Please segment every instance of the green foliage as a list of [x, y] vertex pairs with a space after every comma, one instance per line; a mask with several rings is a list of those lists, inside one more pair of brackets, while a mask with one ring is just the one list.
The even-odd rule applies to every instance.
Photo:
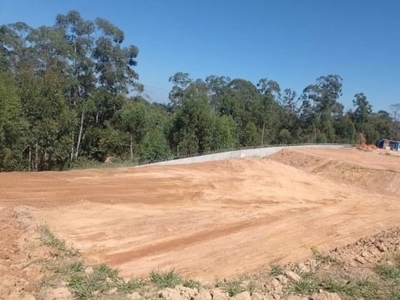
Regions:
[[283, 274], [284, 269], [283, 268], [283, 267], [277, 264], [274, 264], [269, 267], [271, 268], [269, 273], [270, 275], [275, 277]]
[[[381, 138], [400, 138], [399, 106], [392, 105], [392, 115], [385, 111], [374, 112], [366, 96], [360, 92], [353, 97], [354, 111], [344, 112], [344, 106], [339, 102], [342, 95], [343, 79], [338, 75], [331, 74], [317, 78], [316, 83], [306, 86], [299, 98], [295, 91], [288, 88], [282, 89], [278, 82], [267, 78], [260, 79], [256, 85], [246, 79], [212, 75], [202, 79], [192, 79], [189, 73], [178, 72], [169, 78], [172, 88], [169, 94], [170, 104], [151, 103], [141, 97], [144, 87], [138, 81], [139, 76], [135, 71], [139, 49], [135, 45], [125, 44], [123, 31], [112, 23], [104, 19], [85, 20], [76, 10], [55, 16], [55, 26], [43, 26], [33, 28], [22, 22], [0, 26], [0, 171], [27, 170], [31, 171], [62, 170], [78, 165], [102, 162], [111, 157], [124, 161], [147, 163], [177, 157], [182, 157], [238, 148], [276, 144], [328, 142], [354, 143], [357, 133], [363, 133], [368, 143], [374, 143]], [[128, 98], [129, 92], [139, 92], [136, 96]]]
[[65, 241], [58, 239], [50, 230], [47, 226], [42, 226], [40, 229], [41, 236], [41, 240], [44, 245], [54, 248], [59, 251], [59, 255], [64, 255], [68, 257], [80, 256], [79, 255], [79, 250], [72, 248], [68, 247], [65, 242]]
[[0, 71], [0, 172], [3, 171], [19, 170], [23, 168], [23, 153], [27, 137], [27, 123], [23, 117], [21, 103], [15, 81], [11, 74]]
[[166, 160], [172, 158], [172, 154], [169, 147], [166, 137], [160, 129], [154, 129], [148, 133], [143, 143], [143, 146], [141, 158], [141, 162], [148, 163]]
[[201, 287], [201, 283], [199, 281], [192, 279], [185, 279], [182, 283], [183, 286], [189, 288], [195, 289], [195, 288], [199, 290]]
[[155, 284], [159, 289], [169, 288], [173, 288], [177, 285], [178, 285], [182, 283], [182, 279], [179, 273], [174, 270], [176, 269], [172, 269], [164, 271], [159, 271], [153, 270], [150, 274], [150, 278], [151, 282]]
[[309, 273], [302, 277], [300, 281], [296, 282], [291, 288], [291, 292], [302, 295], [310, 295], [318, 291], [320, 287], [318, 284], [318, 279], [314, 274], [310, 273]]
[[385, 264], [380, 264], [382, 265], [377, 265], [375, 268], [375, 272], [384, 278], [389, 279], [400, 279], [400, 268], [396, 267], [398, 266], [393, 266]]
[[244, 290], [241, 284], [241, 281], [237, 280], [227, 280], [224, 285], [224, 289], [228, 294], [231, 297], [233, 297], [238, 294], [244, 291]]

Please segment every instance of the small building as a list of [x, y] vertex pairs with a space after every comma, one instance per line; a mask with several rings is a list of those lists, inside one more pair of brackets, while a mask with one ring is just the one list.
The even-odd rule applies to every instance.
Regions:
[[378, 141], [378, 147], [382, 149], [389, 149], [393, 151], [399, 151], [399, 147], [400, 143], [399, 141], [395, 141], [386, 139], [383, 139]]
[[399, 150], [399, 146], [400, 142], [398, 141], [390, 141], [390, 149], [394, 151], [398, 151]]
[[386, 139], [381, 139], [380, 141], [379, 139], [378, 146], [378, 147], [382, 149], [386, 149], [390, 147], [390, 140]]

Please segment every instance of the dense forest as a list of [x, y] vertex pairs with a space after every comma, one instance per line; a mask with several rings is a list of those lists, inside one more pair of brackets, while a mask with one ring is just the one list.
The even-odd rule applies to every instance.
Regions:
[[109, 160], [143, 163], [238, 148], [280, 144], [313, 143], [355, 143], [359, 133], [363, 133], [369, 143], [375, 143], [380, 138], [399, 139], [400, 104], [392, 105], [390, 112], [382, 111], [374, 112], [365, 94], [361, 92], [354, 96], [353, 109], [345, 111], [341, 102], [343, 79], [338, 75], [321, 76], [299, 93], [289, 88], [282, 89], [276, 81], [265, 78], [253, 83], [245, 79], [211, 75], [203, 79], [192, 79], [188, 73], [179, 72], [168, 78], [172, 86], [168, 104], [151, 103], [142, 96], [143, 88], [135, 71], [139, 49], [133, 45], [124, 45], [124, 32], [105, 19], [84, 20], [78, 12], [71, 11], [64, 15], [57, 15], [54, 26], [33, 28], [22, 22], [0, 26], [0, 171], [25, 170], [34, 171], [67, 169], [93, 162], [103, 162]]

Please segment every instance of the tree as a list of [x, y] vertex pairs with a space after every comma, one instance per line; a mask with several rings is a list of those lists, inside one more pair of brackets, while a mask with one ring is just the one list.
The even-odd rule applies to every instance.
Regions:
[[180, 102], [180, 106], [176, 110], [173, 119], [172, 131], [170, 137], [172, 145], [178, 155], [182, 155], [202, 154], [208, 152], [211, 147], [213, 118], [209, 104], [207, 94], [195, 84], [191, 84], [183, 93]]
[[75, 119], [74, 115], [68, 107], [63, 94], [62, 81], [58, 75], [49, 70], [41, 76], [37, 75], [31, 76], [27, 74], [19, 77], [21, 103], [23, 108], [24, 116], [29, 124], [28, 147], [28, 153], [29, 169], [33, 171], [48, 170], [55, 168], [63, 169], [69, 160], [69, 152], [73, 143], [71, 136]]
[[364, 126], [372, 112], [372, 107], [368, 101], [366, 96], [362, 93], [359, 93], [355, 95], [353, 100], [353, 104], [356, 108], [354, 112], [354, 119], [356, 124], [356, 128], [359, 132], [364, 133]]
[[79, 113], [79, 123], [74, 157], [78, 158], [88, 113], [93, 112], [95, 123], [104, 127], [107, 119], [122, 106], [117, 102], [119, 93], [125, 94], [132, 90], [142, 90], [142, 86], [137, 83], [138, 75], [132, 68], [137, 65], [136, 58], [138, 54], [138, 48], [133, 45], [122, 47], [124, 36], [123, 31], [104, 19], [98, 18], [94, 21], [85, 21], [77, 11], [71, 11], [64, 15], [57, 15], [56, 28], [61, 30], [66, 39], [69, 46], [68, 59], [71, 63], [69, 76], [71, 83], [68, 93], [70, 105]]
[[269, 135], [269, 142], [273, 141], [275, 136], [275, 132], [279, 126], [278, 122], [280, 110], [277, 102], [280, 97], [281, 90], [279, 84], [275, 81], [264, 78], [259, 81], [257, 85], [259, 92], [263, 95], [260, 102], [257, 110], [259, 114], [259, 125], [262, 129], [261, 138], [261, 146], [265, 145], [264, 144], [265, 138], [265, 132], [267, 128]]
[[313, 108], [315, 116], [313, 121], [313, 125], [326, 135], [328, 141], [333, 142], [335, 138], [335, 134], [333, 124], [333, 116], [341, 113], [343, 106], [338, 101], [342, 93], [343, 79], [338, 75], [319, 76], [316, 84], [307, 86], [303, 92], [303, 99], [313, 101], [314, 106]]
[[19, 98], [16, 84], [12, 75], [8, 72], [4, 72], [0, 71], [0, 172], [5, 171], [20, 170], [24, 168], [23, 157], [23, 152], [26, 146], [27, 124], [23, 118], [21, 103]]
[[144, 139], [148, 131], [149, 118], [147, 109], [146, 105], [141, 102], [134, 102], [132, 103], [128, 103], [122, 110], [120, 114], [121, 123], [123, 130], [129, 134], [130, 138], [130, 159], [133, 160], [134, 150], [134, 144], [139, 147]]
[[173, 85], [172, 89], [169, 94], [169, 99], [171, 102], [173, 107], [181, 105], [180, 104], [180, 102], [184, 94], [184, 92], [189, 86], [189, 85], [194, 81], [190, 78], [188, 73], [178, 72], [177, 73], [170, 77], [169, 80]]

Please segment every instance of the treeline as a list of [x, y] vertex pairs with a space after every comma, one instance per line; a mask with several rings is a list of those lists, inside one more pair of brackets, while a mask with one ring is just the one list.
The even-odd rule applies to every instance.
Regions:
[[91, 161], [103, 162], [108, 159], [143, 163], [237, 148], [279, 144], [314, 143], [355, 143], [358, 133], [363, 133], [369, 143], [374, 143], [380, 138], [400, 139], [398, 118], [400, 105], [393, 105], [391, 114], [385, 111], [374, 112], [364, 93], [354, 95], [354, 109], [346, 111], [339, 101], [342, 94], [342, 78], [337, 75], [322, 76], [308, 86], [298, 95], [294, 90], [281, 88], [274, 80], [262, 79], [255, 84], [244, 79], [233, 79], [223, 76], [210, 76], [204, 79], [193, 80], [187, 73], [178, 72], [169, 79], [173, 86], [169, 96], [169, 104], [151, 103], [140, 96], [143, 88], [134, 69], [137, 63], [138, 47], [124, 44], [124, 32], [105, 19], [84, 20], [78, 12], [72, 11], [64, 15], [58, 15], [54, 26], [32, 28], [22, 22], [0, 26], [0, 171], [25, 170], [33, 171], [66, 169]]

